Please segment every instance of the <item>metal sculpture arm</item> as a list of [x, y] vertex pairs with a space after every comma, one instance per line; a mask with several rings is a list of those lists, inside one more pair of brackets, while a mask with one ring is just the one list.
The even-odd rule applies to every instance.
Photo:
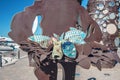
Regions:
[[25, 8], [25, 11], [18, 13], [14, 16], [11, 24], [11, 33], [10, 31], [8, 35], [16, 42], [19, 43], [22, 41], [26, 41], [28, 38], [29, 37], [33, 35], [32, 30], [32, 28], [33, 22], [36, 16], [42, 14], [41, 12], [42, 12], [41, 6], [38, 6], [42, 4], [42, 2], [40, 1], [36, 1], [33, 6], [32, 6]]

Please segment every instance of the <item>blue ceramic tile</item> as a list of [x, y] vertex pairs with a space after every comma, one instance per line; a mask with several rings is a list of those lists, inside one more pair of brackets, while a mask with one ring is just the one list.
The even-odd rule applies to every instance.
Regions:
[[73, 43], [71, 42], [63, 42], [61, 46], [62, 48], [63, 54], [68, 57], [71, 58], [76, 58], [77, 54], [76, 53], [76, 49]]

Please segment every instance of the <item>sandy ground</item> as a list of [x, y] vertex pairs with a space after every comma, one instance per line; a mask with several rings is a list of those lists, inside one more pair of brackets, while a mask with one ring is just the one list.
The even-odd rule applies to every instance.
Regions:
[[6, 66], [1, 68], [0, 71], [0, 80], [37, 80], [33, 72], [33, 68], [31, 67], [29, 67], [28, 60], [28, 58], [24, 58], [20, 60], [13, 65]]
[[14, 64], [2, 67], [1, 69], [0, 67], [0, 80], [37, 80], [33, 72], [33, 67], [29, 67], [28, 56], [27, 58], [27, 53], [21, 50], [20, 51], [21, 55], [20, 53], [21, 58], [22, 59], [20, 59]]

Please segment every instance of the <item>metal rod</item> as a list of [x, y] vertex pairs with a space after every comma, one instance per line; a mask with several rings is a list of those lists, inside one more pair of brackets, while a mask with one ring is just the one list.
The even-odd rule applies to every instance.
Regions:
[[0, 53], [0, 67], [2, 67], [2, 55]]

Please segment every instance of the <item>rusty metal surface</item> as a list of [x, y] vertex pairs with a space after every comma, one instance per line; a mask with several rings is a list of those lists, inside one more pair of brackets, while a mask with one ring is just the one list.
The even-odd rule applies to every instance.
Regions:
[[[37, 15], [41, 15], [42, 17], [41, 26], [43, 31], [43, 35], [52, 36], [54, 32], [55, 33], [59, 35], [67, 31], [72, 25], [72, 27], [76, 25], [76, 23], [78, 20], [79, 17], [83, 31], [87, 32], [89, 25], [91, 25], [91, 30], [94, 30], [94, 32], [91, 32], [89, 37], [86, 38], [86, 41], [100, 41], [101, 39], [102, 34], [96, 23], [92, 19], [88, 14], [88, 12], [82, 7], [81, 7], [77, 1], [78, 0], [61, 0], [63, 1], [55, 0], [42, 0], [40, 1], [35, 1], [34, 5], [31, 6], [26, 8], [25, 11], [22, 12], [15, 15], [12, 21], [11, 26], [11, 30], [12, 30], [9, 34], [9, 35], [12, 39], [18, 43], [18, 42], [26, 40], [27, 38], [33, 34], [32, 31], [32, 25], [34, 20]], [[97, 37], [96, 35], [97, 33]]]
[[[31, 6], [26, 8], [25, 11], [22, 12], [15, 15], [12, 22], [11, 27], [11, 31], [9, 34], [9, 35], [13, 40], [19, 44], [20, 44], [21, 49], [22, 49], [27, 52], [29, 57], [30, 65], [35, 67], [35, 74], [38, 79], [39, 80], [43, 79], [46, 80], [56, 80], [57, 78], [57, 72], [58, 66], [57, 68], [57, 63], [59, 63], [63, 66], [64, 70], [65, 77], [64, 80], [74, 80], [75, 73], [75, 69], [76, 65], [79, 65], [84, 68], [89, 69], [91, 64], [95, 66], [100, 70], [103, 68], [113, 68], [117, 61], [119, 62], [119, 58], [116, 54], [114, 55], [111, 53], [116, 53], [115, 50], [112, 50], [110, 49], [106, 46], [102, 45], [99, 43], [102, 39], [102, 33], [97, 23], [91, 18], [86, 10], [82, 7], [81, 7], [77, 1], [78, 0], [41, 0], [39, 1], [35, 1], [35, 3]], [[86, 43], [81, 45], [75, 45], [77, 51], [76, 55], [77, 54], [76, 58], [72, 59], [63, 55], [63, 57], [59, 60], [50, 58], [53, 50], [53, 43], [46, 48], [42, 48], [39, 43], [37, 43], [33, 41], [28, 40], [28, 36], [29, 37], [33, 35], [32, 30], [32, 25], [34, 20], [37, 15], [41, 15], [42, 17], [41, 26], [43, 31], [43, 35], [53, 37], [53, 33], [57, 33], [55, 34], [60, 35], [64, 32], [68, 31], [69, 27], [76, 27], [76, 22], [78, 22], [81, 27], [83, 31], [87, 33], [85, 40]], [[106, 54], [101, 54], [104, 53]], [[33, 59], [33, 63], [32, 61]]]

